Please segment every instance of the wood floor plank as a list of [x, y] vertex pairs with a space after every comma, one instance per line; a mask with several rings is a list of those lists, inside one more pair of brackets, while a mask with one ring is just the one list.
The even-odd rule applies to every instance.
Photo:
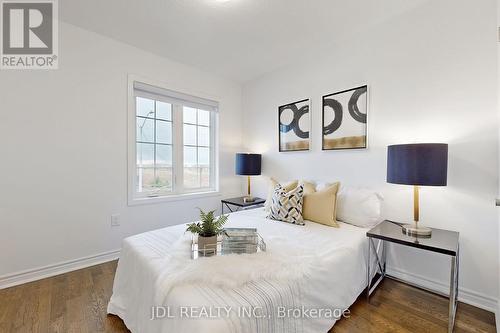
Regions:
[[[387, 292], [388, 298], [397, 299], [400, 303], [408, 306], [409, 308], [418, 309], [418, 312], [425, 316], [430, 320], [436, 320], [447, 323], [448, 321], [448, 310], [449, 302], [447, 298], [437, 295], [388, 279], [384, 282], [387, 286], [380, 292], [384, 293]], [[457, 313], [456, 327], [462, 327], [468, 331], [490, 332], [495, 329], [495, 319], [494, 314], [463, 303], [459, 303]]]
[[19, 303], [20, 305], [17, 311], [16, 319], [14, 322], [14, 329], [18, 332], [38, 332], [38, 300], [39, 284], [35, 283], [30, 283], [25, 285], [25, 289], [23, 287], [21, 299]]
[[[367, 303], [363, 294], [351, 308], [355, 309], [360, 306], [363, 308], [369, 308], [383, 316], [388, 320], [397, 323], [403, 327], [413, 332], [447, 332], [448, 318], [448, 299], [444, 297], [415, 288], [386, 278], [370, 298], [370, 304]], [[459, 302], [455, 326], [455, 332], [496, 332], [496, 329], [493, 314], [487, 311], [464, 304]], [[377, 332], [372, 327], [370, 331], [365, 328], [358, 330], [352, 328], [351, 332]], [[341, 326], [344, 322], [352, 319], [342, 319], [330, 332], [336, 332], [336, 326]], [[412, 316], [411, 320], [407, 319]]]
[[[107, 304], [112, 292], [112, 288], [117, 262], [110, 262], [27, 284], [0, 290], [0, 333], [38, 332], [43, 333], [48, 332], [61, 333], [76, 332], [81, 333], [110, 332], [114, 333], [129, 332], [120, 318], [106, 313]], [[366, 302], [364, 294], [350, 307], [351, 316], [338, 321], [329, 333], [385, 333], [389, 332], [406, 333], [438, 333], [447, 331], [448, 315], [448, 300], [443, 297], [417, 289], [393, 280], [386, 279], [380, 285], [371, 298], [370, 303]], [[465, 304], [459, 303], [456, 319], [455, 333], [469, 333], [496, 332], [494, 315], [487, 311]]]
[[45, 279], [40, 281], [39, 280], [39, 284], [38, 303], [39, 303], [38, 310], [38, 319], [39, 317], [38, 328], [39, 332], [48, 332], [50, 323], [51, 303], [50, 295], [51, 295], [53, 286], [50, 279]]
[[51, 321], [55, 321], [59, 322], [61, 317], [62, 317], [66, 311], [66, 296], [65, 296], [68, 292], [67, 275], [63, 274], [53, 278], [53, 291], [51, 294]]
[[398, 324], [405, 329], [411, 332], [419, 331], [427, 333], [437, 332], [441, 331], [445, 332], [447, 328], [447, 322], [438, 323], [428, 320], [423, 316], [419, 315], [419, 311], [416, 309], [409, 308], [397, 302], [395, 302], [390, 299], [381, 297], [381, 304], [372, 310], [378, 313], [387, 320], [391, 320], [398, 317]]
[[13, 323], [13, 318], [15, 317], [16, 309], [16, 305], [18, 304], [21, 294], [19, 289], [14, 290], [14, 288], [9, 288], [0, 290], [0, 332], [7, 332], [11, 331], [11, 327]]

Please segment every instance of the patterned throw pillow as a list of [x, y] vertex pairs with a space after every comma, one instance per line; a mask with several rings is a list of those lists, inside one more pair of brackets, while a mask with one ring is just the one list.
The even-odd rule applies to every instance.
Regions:
[[272, 201], [268, 218], [281, 221], [299, 225], [305, 225], [302, 215], [303, 197], [304, 188], [303, 184], [288, 192], [279, 184], [276, 187], [272, 196]]

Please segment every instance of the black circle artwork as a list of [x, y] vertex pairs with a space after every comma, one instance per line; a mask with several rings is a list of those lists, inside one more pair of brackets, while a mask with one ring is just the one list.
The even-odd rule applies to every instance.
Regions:
[[[325, 107], [329, 107], [333, 109], [334, 113], [334, 119], [327, 125], [323, 125], [323, 134], [326, 135], [331, 134], [340, 128], [342, 124], [343, 118], [343, 108], [341, 103], [335, 99], [331, 98], [323, 98], [323, 114], [325, 111]], [[358, 102], [361, 95], [366, 94], [367, 90], [366, 85], [355, 90], [354, 91], [351, 96], [348, 103], [348, 107], [349, 113], [353, 119], [360, 123], [366, 124], [366, 114], [359, 111]]]
[[334, 118], [330, 124], [326, 126], [324, 126], [323, 131], [324, 135], [326, 135], [330, 134], [334, 132], [340, 127], [342, 123], [343, 113], [343, 109], [341, 103], [334, 99], [324, 99], [323, 103], [323, 107], [328, 106], [332, 108], [334, 112]]
[[[280, 121], [279, 125], [281, 133], [286, 133], [292, 130], [300, 138], [305, 139], [309, 138], [309, 131], [303, 131], [300, 127], [299, 122], [301, 117], [309, 112], [309, 105], [302, 106], [299, 110], [295, 104], [290, 104], [284, 106], [279, 109], [279, 115]], [[291, 110], [293, 114], [293, 120], [288, 125], [284, 125], [281, 121], [281, 116], [283, 112], [288, 109]]]
[[362, 123], [366, 123], [366, 114], [360, 112], [357, 103], [361, 95], [367, 92], [367, 87], [365, 86], [354, 91], [348, 103], [348, 107], [350, 115], [357, 121]]

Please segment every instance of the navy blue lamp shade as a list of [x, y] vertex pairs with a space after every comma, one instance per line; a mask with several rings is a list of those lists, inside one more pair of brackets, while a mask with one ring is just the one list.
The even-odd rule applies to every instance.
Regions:
[[425, 237], [431, 237], [432, 233], [432, 229], [427, 227], [420, 227], [418, 223], [419, 221], [419, 186], [447, 186], [448, 154], [448, 145], [440, 143], [421, 143], [419, 144], [408, 144], [392, 145], [388, 147], [387, 172], [387, 182], [396, 184], [413, 185], [414, 189], [414, 224], [408, 224], [402, 225], [402, 229], [403, 233], [410, 236]]
[[390, 183], [410, 185], [437, 186], [447, 186], [448, 154], [448, 145], [440, 143], [421, 143], [419, 144], [408, 144], [392, 145], [388, 147], [387, 174], [387, 182]]
[[260, 175], [261, 173], [261, 154], [243, 153], [236, 153], [236, 161], [235, 170], [237, 175], [247, 175], [245, 176]]

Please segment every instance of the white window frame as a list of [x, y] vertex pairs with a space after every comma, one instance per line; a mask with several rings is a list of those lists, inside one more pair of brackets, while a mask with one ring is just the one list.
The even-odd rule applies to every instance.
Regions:
[[[128, 202], [129, 206], [145, 204], [149, 204], [219, 195], [219, 157], [218, 104], [212, 96], [202, 96], [198, 93], [189, 94], [176, 92], [162, 83], [156, 82], [133, 75], [128, 75]], [[136, 117], [136, 85], [151, 88], [149, 96], [147, 92], [141, 91], [140, 96], [166, 102], [172, 104], [172, 164], [173, 188], [171, 192], [157, 192], [153, 197], [148, 193], [143, 194], [137, 191], [136, 176], [137, 172]], [[187, 189], [183, 187], [184, 166], [183, 159], [184, 146], [183, 141], [183, 131], [182, 106], [171, 102], [176, 99], [182, 101], [183, 106], [195, 107], [201, 105], [207, 106], [209, 102], [212, 108], [210, 119], [210, 186], [206, 188]], [[165, 98], [151, 91], [156, 89], [163, 90], [163, 93], [168, 92], [173, 99]]]

